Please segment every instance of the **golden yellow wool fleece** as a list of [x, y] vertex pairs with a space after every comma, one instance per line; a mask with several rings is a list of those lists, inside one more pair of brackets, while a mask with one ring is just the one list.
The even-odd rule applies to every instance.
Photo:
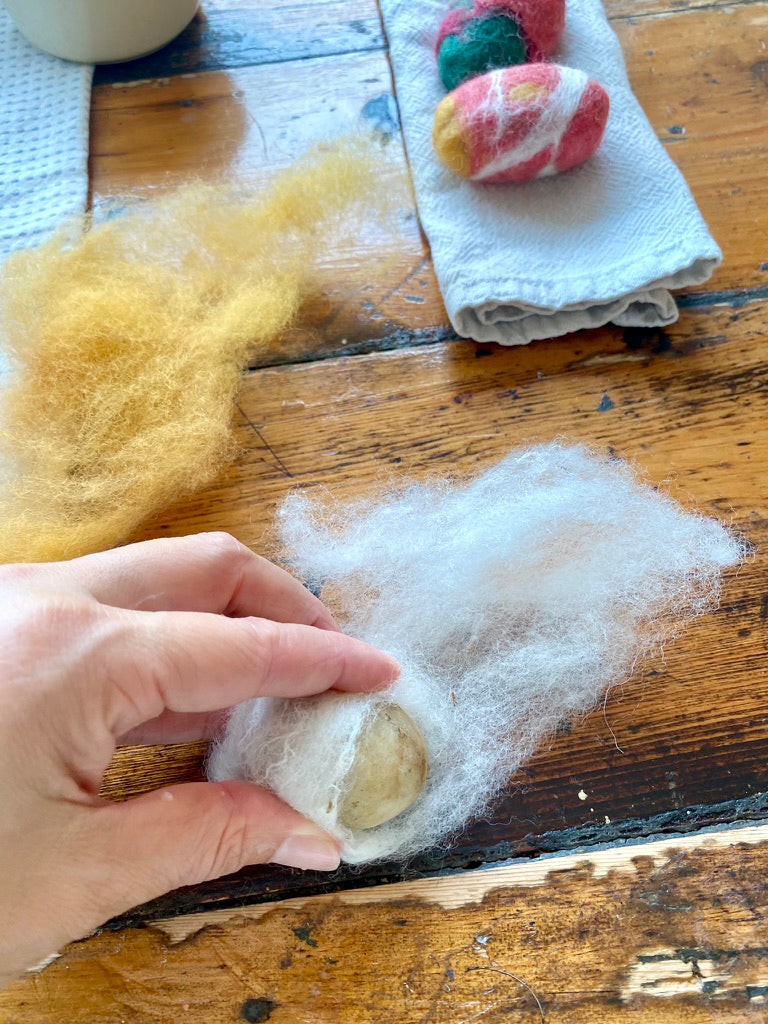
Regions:
[[209, 482], [233, 452], [232, 409], [243, 366], [251, 352], [270, 345], [295, 319], [302, 301], [316, 289], [317, 267], [322, 248], [356, 237], [374, 194], [378, 155], [371, 144], [349, 141], [319, 149], [283, 173], [258, 195], [243, 195], [221, 186], [191, 185], [109, 222], [93, 226], [73, 242], [66, 231], [39, 249], [16, 253], [4, 266], [0, 295], [3, 340], [14, 368], [13, 382], [0, 408], [0, 562], [59, 560], [106, 548], [125, 539], [149, 515]]

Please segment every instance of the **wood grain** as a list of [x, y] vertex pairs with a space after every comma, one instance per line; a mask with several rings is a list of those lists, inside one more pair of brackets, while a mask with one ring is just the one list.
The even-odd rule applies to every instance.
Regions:
[[186, 30], [160, 51], [134, 61], [96, 67], [94, 79], [96, 85], [119, 82], [126, 82], [213, 70], [227, 70], [259, 64], [268, 64], [384, 48], [384, 37], [375, 0], [234, 0], [203, 0], [200, 10]]
[[[728, 0], [603, 0], [603, 5], [609, 20], [616, 21], [626, 18], [636, 19], [653, 16], [657, 14], [671, 13], [702, 8], [710, 9], [721, 6], [735, 6]], [[740, 2], [748, 3], [752, 0], [740, 0]]]
[[723, 251], [725, 263], [706, 285], [693, 290], [697, 292], [736, 288], [766, 287], [768, 281], [768, 191], [765, 175], [759, 170], [768, 156], [768, 137], [762, 127], [768, 92], [768, 55], [765, 26], [768, 22], [768, 4], [760, 4], [687, 10], [676, 14], [618, 22], [615, 27], [627, 58], [628, 72], [633, 89], [669, 154], [685, 176], [704, 217]]
[[[722, 608], [681, 635], [659, 660], [650, 662], [601, 709], [563, 730], [510, 784], [485, 821], [476, 823], [450, 851], [435, 851], [405, 870], [421, 871], [540, 848], [546, 832], [589, 828], [592, 838], [621, 836], [621, 824], [676, 810], [684, 823], [685, 808], [760, 795], [767, 790], [768, 689], [765, 575], [768, 555], [766, 398], [768, 371], [761, 354], [765, 307], [758, 303], [740, 309], [688, 310], [670, 333], [610, 330], [513, 349], [459, 343], [262, 370], [248, 375], [240, 400], [242, 457], [215, 485], [147, 526], [144, 537], [225, 528], [262, 553], [275, 554], [271, 528], [274, 505], [293, 487], [327, 487], [340, 499], [370, 492], [391, 476], [473, 471], [488, 466], [516, 445], [562, 437], [584, 441], [628, 458], [682, 502], [732, 521], [757, 548], [755, 556], [727, 581]], [[168, 898], [142, 912], [151, 915], [177, 908], [322, 884], [349, 884], [349, 872], [326, 879], [266, 867]], [[155, 760], [151, 784], [188, 778], [191, 754], [183, 748]], [[110, 789], [138, 790], [143, 753], [127, 750], [112, 770]], [[385, 864], [363, 875], [378, 880], [404, 868]], [[767, 813], [760, 802], [740, 813]]]
[[[385, 48], [385, 40], [375, 0], [316, 0], [301, 2], [290, 0], [203, 0], [200, 10], [186, 30], [159, 51], [139, 59], [118, 64], [97, 66], [94, 76], [95, 85], [130, 82], [170, 76], [236, 68]], [[726, 0], [606, 0], [605, 8], [609, 18], [641, 17], [656, 13], [724, 4]]]
[[[170, 188], [192, 176], [216, 180], [228, 176], [258, 185], [280, 168], [286, 166], [313, 143], [367, 124], [390, 136], [397, 134], [396, 110], [385, 102], [391, 95], [391, 79], [386, 56], [379, 52], [286, 63], [278, 67], [258, 67], [126, 85], [99, 86], [93, 93], [90, 151], [93, 199], [97, 206], [112, 197]], [[372, 111], [367, 105], [380, 98], [384, 100]]]
[[[92, 197], [96, 208], [127, 193], [147, 194], [195, 176], [217, 180], [231, 176], [258, 184], [321, 137], [348, 130], [363, 121], [389, 138], [393, 165], [383, 173], [382, 188], [403, 195], [399, 232], [384, 239], [377, 231], [363, 232], [352, 252], [327, 255], [334, 274], [327, 293], [305, 311], [301, 326], [287, 341], [291, 360], [349, 345], [365, 348], [384, 339], [391, 347], [420, 334], [427, 342], [447, 335], [448, 325], [426, 245], [418, 228], [404, 153], [399, 139], [389, 69], [384, 52], [370, 52], [168, 79], [129, 86], [102, 86], [94, 90], [91, 145]], [[763, 167], [767, 144], [763, 125], [767, 83], [763, 25], [768, 17], [767, 3], [755, 3], [616, 22], [636, 94], [674, 160], [678, 163], [725, 254], [724, 265], [701, 291], [754, 290], [757, 296], [768, 288], [768, 195]]]
[[161, 922], [153, 928], [107, 933], [69, 947], [59, 960], [0, 994], [0, 1012], [10, 1024], [113, 1024], [117, 1021], [204, 1024], [214, 1021], [269, 1021], [273, 1024], [447, 1024], [480, 1020], [527, 1024], [610, 1024], [626, 1018], [645, 1024], [738, 1024], [763, 1018], [768, 997], [768, 826], [647, 844], [393, 886], [202, 917]]
[[388, 63], [382, 52], [248, 69], [230, 74], [214, 73], [131, 86], [103, 87], [94, 92], [91, 125], [91, 173], [93, 204], [98, 209], [129, 194], [145, 195], [174, 186], [193, 177], [217, 180], [234, 178], [257, 187], [315, 143], [330, 136], [346, 134], [360, 125], [375, 130], [388, 143], [381, 169], [381, 190], [391, 197], [396, 210], [389, 229], [373, 222], [343, 251], [328, 250], [324, 263], [326, 291], [303, 311], [300, 326], [285, 339], [291, 358], [346, 343], [393, 336], [400, 330], [427, 331], [435, 338], [434, 326], [445, 329], [447, 318], [418, 224], [398, 128]]

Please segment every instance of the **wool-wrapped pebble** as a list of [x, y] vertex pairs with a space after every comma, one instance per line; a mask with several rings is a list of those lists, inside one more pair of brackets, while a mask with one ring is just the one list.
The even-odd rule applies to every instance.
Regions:
[[344, 794], [339, 804], [339, 821], [345, 827], [351, 830], [372, 828], [390, 820], [412, 805], [423, 789], [428, 770], [428, 757], [424, 740], [412, 719], [396, 704], [381, 704], [366, 722], [357, 741], [353, 763], [347, 775]]
[[531, 62], [539, 62], [555, 53], [563, 30], [565, 11], [565, 0], [471, 0], [467, 4], [448, 13], [441, 24], [436, 45], [436, 53], [440, 77], [446, 89], [452, 90], [467, 80], [493, 69]]
[[497, 70], [466, 82], [443, 99], [437, 107], [433, 130], [433, 141], [436, 152], [445, 165], [459, 176], [487, 184], [522, 182], [558, 173], [582, 163], [595, 153], [603, 137], [609, 111], [609, 98], [604, 89], [582, 71], [553, 64], [540, 63]]

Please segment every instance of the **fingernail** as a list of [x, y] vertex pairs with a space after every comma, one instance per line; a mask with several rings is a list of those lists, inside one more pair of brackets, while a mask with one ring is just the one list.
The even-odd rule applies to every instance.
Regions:
[[400, 677], [401, 673], [401, 666], [399, 662], [393, 658], [389, 658], [391, 669], [391, 674], [389, 680], [390, 683], [394, 682]]
[[339, 867], [340, 861], [340, 855], [337, 845], [331, 838], [318, 834], [295, 834], [287, 837], [272, 857], [272, 862], [286, 866], [323, 871], [332, 871]]
[[315, 625], [319, 628], [340, 633], [340, 628], [331, 613], [326, 610], [316, 622]]

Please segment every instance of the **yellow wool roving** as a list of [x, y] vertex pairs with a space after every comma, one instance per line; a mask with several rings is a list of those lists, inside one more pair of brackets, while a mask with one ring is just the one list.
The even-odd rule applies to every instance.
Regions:
[[0, 403], [0, 562], [58, 560], [106, 548], [123, 540], [152, 513], [209, 482], [234, 451], [231, 410], [243, 367], [252, 352], [270, 347], [295, 320], [302, 302], [316, 289], [322, 250], [358, 236], [363, 218], [370, 218], [380, 156], [372, 143], [350, 139], [314, 151], [255, 195], [221, 186], [190, 185], [106, 223], [89, 226], [83, 235], [65, 230], [41, 248], [17, 253], [5, 264], [0, 292], [1, 339], [13, 366], [12, 384]]

